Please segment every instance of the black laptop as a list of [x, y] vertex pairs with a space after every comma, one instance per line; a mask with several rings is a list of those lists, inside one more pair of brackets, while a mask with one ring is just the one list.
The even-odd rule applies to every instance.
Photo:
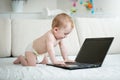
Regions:
[[66, 64], [46, 64], [48, 65], [61, 68], [72, 70], [77, 69], [93, 68], [99, 67], [101, 66], [106, 55], [112, 42], [114, 38], [112, 37], [103, 37], [105, 38], [101, 37], [103, 38], [86, 38], [77, 56], [75, 60], [75, 62], [66, 62]]

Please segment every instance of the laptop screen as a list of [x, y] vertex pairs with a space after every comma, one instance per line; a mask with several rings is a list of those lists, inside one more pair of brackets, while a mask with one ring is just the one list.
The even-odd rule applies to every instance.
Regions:
[[110, 38], [87, 38], [84, 42], [75, 60], [77, 62], [83, 63], [98, 64], [102, 64], [103, 60], [104, 60], [105, 56], [106, 55], [109, 48], [113, 39], [113, 37], [108, 37]]

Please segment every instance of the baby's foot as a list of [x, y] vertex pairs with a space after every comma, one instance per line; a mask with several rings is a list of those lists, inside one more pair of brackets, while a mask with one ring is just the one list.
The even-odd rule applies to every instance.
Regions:
[[20, 64], [20, 58], [19, 60], [20, 56], [12, 63], [16, 64]]
[[16, 64], [20, 64], [20, 61], [17, 59], [12, 63]]
[[48, 60], [44, 59], [41, 63], [40, 61], [40, 64], [48, 64]]
[[40, 62], [40, 64], [48, 64], [48, 62], [47, 61], [44, 61]]

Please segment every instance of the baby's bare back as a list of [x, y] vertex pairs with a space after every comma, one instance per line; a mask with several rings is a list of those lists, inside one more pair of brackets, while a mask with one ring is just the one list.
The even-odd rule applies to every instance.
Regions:
[[48, 38], [52, 38], [51, 39], [53, 43], [51, 44], [56, 45], [57, 45], [58, 41], [55, 40], [53, 35], [51, 31], [49, 31], [42, 36], [33, 41], [33, 47], [39, 54], [43, 54], [47, 52], [47, 46], [48, 48], [47, 44]]
[[47, 51], [46, 48], [46, 40], [45, 42], [46, 38], [45, 36], [42, 36], [33, 41], [33, 48], [40, 54], [42, 54], [46, 52]]

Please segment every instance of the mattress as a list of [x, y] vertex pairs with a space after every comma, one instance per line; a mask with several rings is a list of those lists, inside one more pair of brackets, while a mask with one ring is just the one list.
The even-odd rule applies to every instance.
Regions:
[[[120, 54], [117, 54], [113, 55], [107, 55], [104, 61], [102, 66], [98, 68], [83, 69], [73, 70], [67, 70], [63, 69], [50, 66], [48, 66], [44, 64], [37, 64], [37, 66], [33, 67], [27, 66], [27, 67], [19, 65], [18, 65], [13, 64], [13, 61], [17, 58], [0, 58], [0, 80], [120, 80]], [[76, 57], [74, 56], [70, 56], [71, 59], [73, 59]], [[62, 58], [58, 56], [58, 59], [60, 59]]]

